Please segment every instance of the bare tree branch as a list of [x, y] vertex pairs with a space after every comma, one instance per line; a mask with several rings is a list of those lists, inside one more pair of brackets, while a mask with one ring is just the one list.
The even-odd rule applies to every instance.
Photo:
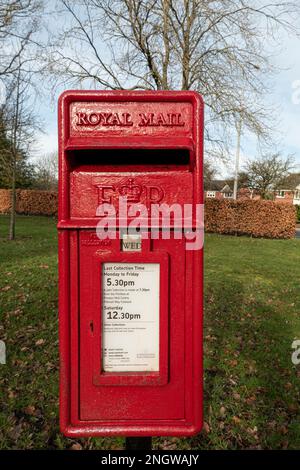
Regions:
[[298, 25], [300, 5], [297, 1], [233, 0], [75, 0], [58, 0], [58, 5], [62, 7], [68, 21], [61, 31], [57, 32], [45, 59], [49, 64], [49, 69], [53, 78], [62, 77], [72, 83], [78, 82], [107, 88], [152, 89], [193, 89], [201, 92], [207, 105], [206, 132], [208, 141], [226, 144], [230, 130], [238, 119], [243, 119], [243, 126], [267, 142], [272, 128], [272, 118], [276, 113], [264, 104], [264, 99], [268, 92], [268, 80], [275, 72], [271, 59], [266, 52], [266, 43], [276, 44], [276, 37], [281, 29], [291, 33], [299, 33]]

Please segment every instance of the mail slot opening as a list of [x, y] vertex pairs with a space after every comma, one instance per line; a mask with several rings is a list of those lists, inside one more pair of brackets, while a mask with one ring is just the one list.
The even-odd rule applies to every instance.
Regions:
[[74, 170], [78, 170], [99, 171], [99, 165], [118, 168], [118, 171], [122, 171], [122, 166], [126, 172], [129, 167], [134, 170], [134, 168], [142, 165], [148, 167], [148, 170], [167, 169], [189, 170], [191, 162], [191, 153], [189, 149], [85, 149], [73, 151], [69, 155], [70, 166]]
[[[126, 196], [128, 204], [137, 203], [142, 203], [148, 208], [153, 204], [159, 204], [162, 200], [168, 204], [172, 204], [175, 199], [177, 203], [191, 202], [194, 170], [192, 165], [193, 159], [193, 151], [187, 148], [172, 149], [140, 149], [82, 149], [68, 152], [68, 160], [70, 179], [70, 213], [72, 218], [83, 217], [90, 218], [99, 215], [99, 206], [108, 203], [118, 207], [121, 196]], [[104, 179], [103, 174], [107, 175]]]

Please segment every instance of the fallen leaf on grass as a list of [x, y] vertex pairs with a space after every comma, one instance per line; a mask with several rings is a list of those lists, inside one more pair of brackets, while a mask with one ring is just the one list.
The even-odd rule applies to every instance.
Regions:
[[37, 340], [35, 344], [37, 346], [43, 345], [45, 342], [45, 340], [41, 338], [42, 339]]
[[77, 443], [73, 444], [70, 448], [70, 450], [74, 450], [76, 451], [81, 450], [83, 449], [81, 444], [80, 443]]
[[239, 417], [235, 416], [234, 417], [233, 415], [232, 420], [235, 424], [240, 424], [241, 420]]
[[9, 313], [12, 315], [15, 316], [21, 315], [19, 314], [23, 313], [22, 309], [21, 308], [17, 308], [17, 309]]
[[1, 292], [5, 292], [11, 289], [11, 286], [6, 286], [2, 288], [1, 287]]
[[238, 361], [234, 359], [235, 360], [230, 360], [229, 363], [230, 366], [235, 367], [237, 366], [238, 362]]
[[177, 448], [177, 443], [173, 440], [164, 440], [162, 445], [162, 449], [165, 450], [176, 450]]
[[255, 436], [256, 435], [258, 430], [256, 426], [252, 427], [254, 428], [247, 428], [247, 433], [248, 433]]
[[206, 335], [205, 338], [205, 340], [210, 341], [212, 342], [217, 340], [218, 339], [214, 336], [210, 335]]
[[14, 440], [15, 441], [17, 441], [22, 433], [23, 429], [23, 424], [21, 421], [21, 423], [16, 425], [9, 433], [10, 438]]
[[288, 406], [288, 410], [292, 413], [297, 413], [299, 410], [299, 406], [295, 403], [290, 404]]
[[288, 428], [285, 426], [281, 426], [280, 428], [280, 432], [282, 435], [286, 435], [288, 432]]
[[256, 400], [256, 398], [253, 394], [253, 396], [251, 396], [246, 399], [246, 403], [249, 405], [253, 404]]
[[8, 396], [9, 399], [14, 399], [16, 396], [16, 394], [13, 390], [9, 389]]
[[203, 431], [207, 434], [211, 433], [210, 432], [210, 427], [208, 423], [206, 422], [204, 422], [203, 425]]
[[255, 366], [251, 364], [250, 364], [248, 368], [247, 373], [249, 375], [253, 375], [257, 373], [257, 370]]
[[35, 415], [35, 407], [32, 405], [28, 405], [28, 406], [24, 408], [24, 413], [28, 415], [33, 416]]

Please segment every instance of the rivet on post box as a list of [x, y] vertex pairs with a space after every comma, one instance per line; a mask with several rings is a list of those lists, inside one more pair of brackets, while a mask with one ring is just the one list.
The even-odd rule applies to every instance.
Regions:
[[59, 298], [60, 388], [60, 423], [62, 432], [67, 436], [190, 436], [200, 431], [202, 424], [202, 299], [203, 295], [202, 246], [203, 225], [201, 216], [203, 200], [202, 179], [203, 139], [203, 101], [196, 92], [65, 91], [59, 100]]

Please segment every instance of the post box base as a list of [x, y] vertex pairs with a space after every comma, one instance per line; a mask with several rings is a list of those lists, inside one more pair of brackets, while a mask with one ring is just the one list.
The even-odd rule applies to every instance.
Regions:
[[147, 436], [156, 437], [163, 436], [186, 437], [198, 434], [202, 428], [202, 421], [196, 425], [186, 426], [151, 426], [137, 427], [131, 426], [117, 427], [113, 426], [112, 428], [97, 426], [92, 426], [88, 424], [82, 424], [82, 427], [78, 426], [66, 425], [68, 426], [61, 425], [61, 432], [67, 437], [73, 438], [78, 437], [109, 437], [120, 436], [129, 437], [127, 436], [136, 437]]

